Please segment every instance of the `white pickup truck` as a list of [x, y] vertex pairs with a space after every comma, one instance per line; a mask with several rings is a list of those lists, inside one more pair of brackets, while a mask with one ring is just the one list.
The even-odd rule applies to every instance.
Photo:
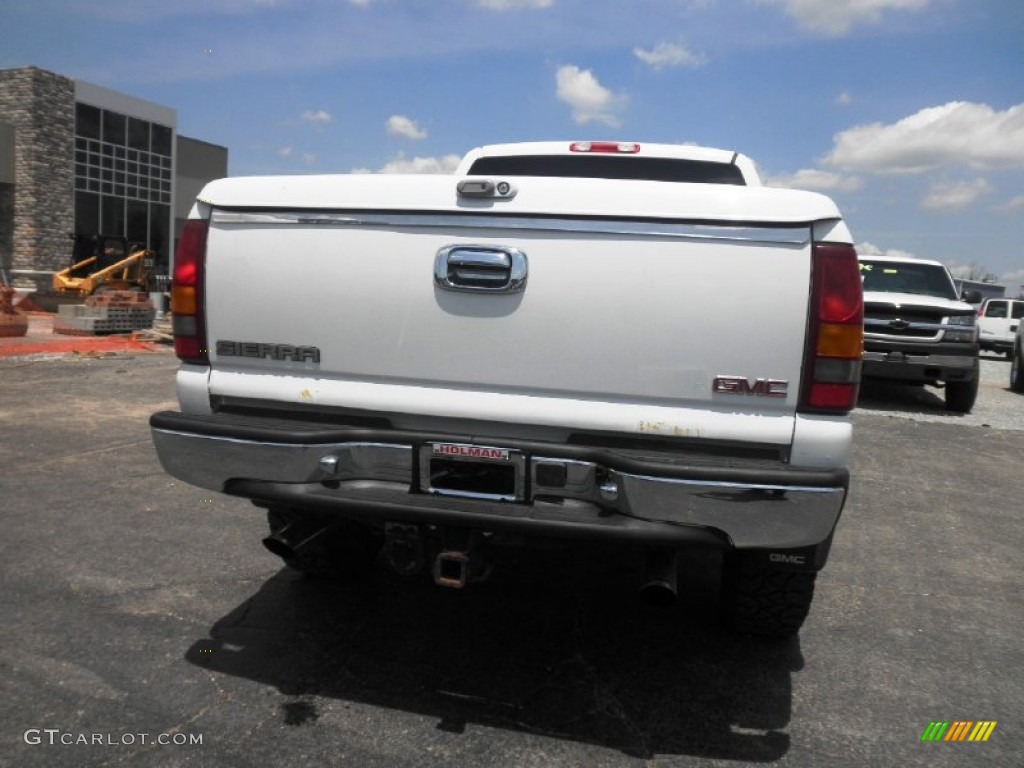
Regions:
[[[969, 413], [977, 400], [980, 378], [978, 333], [975, 308], [960, 296], [948, 269], [940, 262], [897, 256], [867, 256], [861, 258], [865, 309], [865, 344], [863, 373], [866, 378], [877, 378], [901, 383], [940, 385], [944, 387], [946, 409], [952, 412]], [[974, 299], [978, 296], [972, 291], [965, 299]]]
[[572, 539], [620, 543], [641, 553], [648, 594], [668, 598], [675, 590], [677, 557], [694, 547], [723, 552], [723, 614], [738, 631], [787, 636], [800, 629], [811, 603], [816, 572], [824, 565], [847, 492], [852, 409], [857, 397], [863, 340], [862, 288], [851, 236], [832, 200], [815, 193], [761, 187], [751, 160], [733, 152], [685, 146], [590, 142], [499, 145], [473, 150], [455, 175], [340, 175], [222, 179], [205, 186], [190, 214], [175, 255], [172, 302], [180, 412], [160, 412], [150, 418], [155, 446], [168, 473], [203, 488], [251, 499], [269, 512], [268, 549], [302, 571], [343, 573], [378, 558], [404, 574], [427, 570], [441, 586], [461, 587], [486, 575], [501, 545]]

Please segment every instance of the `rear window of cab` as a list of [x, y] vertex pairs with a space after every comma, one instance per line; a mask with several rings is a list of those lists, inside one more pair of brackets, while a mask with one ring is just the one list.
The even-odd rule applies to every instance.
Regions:
[[740, 167], [730, 163], [651, 157], [591, 155], [515, 155], [482, 157], [476, 160], [469, 170], [468, 175], [506, 175], [540, 177], [568, 177], [659, 181], [738, 185], [746, 185]]

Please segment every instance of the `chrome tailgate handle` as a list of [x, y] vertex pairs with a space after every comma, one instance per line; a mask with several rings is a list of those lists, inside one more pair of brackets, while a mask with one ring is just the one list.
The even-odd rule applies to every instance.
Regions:
[[456, 245], [443, 248], [436, 255], [434, 269], [435, 284], [447, 290], [493, 293], [513, 293], [522, 291], [525, 287], [528, 268], [527, 256], [517, 248], [468, 245]]

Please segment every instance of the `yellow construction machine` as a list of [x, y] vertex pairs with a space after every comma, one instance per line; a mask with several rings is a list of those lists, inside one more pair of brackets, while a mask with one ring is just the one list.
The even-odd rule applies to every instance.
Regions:
[[54, 274], [52, 281], [53, 290], [59, 295], [90, 296], [97, 292], [132, 290], [145, 291], [155, 290], [154, 279], [155, 253], [140, 244], [129, 242], [126, 238], [118, 236], [77, 234], [71, 236], [74, 242], [71, 263], [69, 267]]

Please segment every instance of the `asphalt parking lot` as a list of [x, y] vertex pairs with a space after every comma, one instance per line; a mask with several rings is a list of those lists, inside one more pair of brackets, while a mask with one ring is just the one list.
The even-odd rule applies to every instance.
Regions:
[[[679, 604], [669, 611], [646, 608], [635, 598], [636, 561], [623, 553], [563, 547], [508, 559], [488, 582], [457, 593], [379, 570], [343, 587], [299, 578], [263, 550], [264, 519], [249, 503], [188, 487], [162, 473], [149, 440], [148, 414], [173, 405], [173, 356], [164, 353], [0, 362], [0, 496], [4, 509], [0, 641], [0, 766], [569, 766], [1015, 766], [1024, 752], [1021, 469], [1024, 452], [1024, 398], [1007, 391], [1008, 362], [986, 357], [980, 401], [971, 416], [949, 416], [935, 390], [867, 386], [854, 422], [853, 489], [809, 619], [798, 638], [780, 643], [728, 635], [716, 625], [717, 558], [703, 554], [683, 562]], [[926, 727], [935, 721], [998, 721], [986, 743], [921, 743]]]

